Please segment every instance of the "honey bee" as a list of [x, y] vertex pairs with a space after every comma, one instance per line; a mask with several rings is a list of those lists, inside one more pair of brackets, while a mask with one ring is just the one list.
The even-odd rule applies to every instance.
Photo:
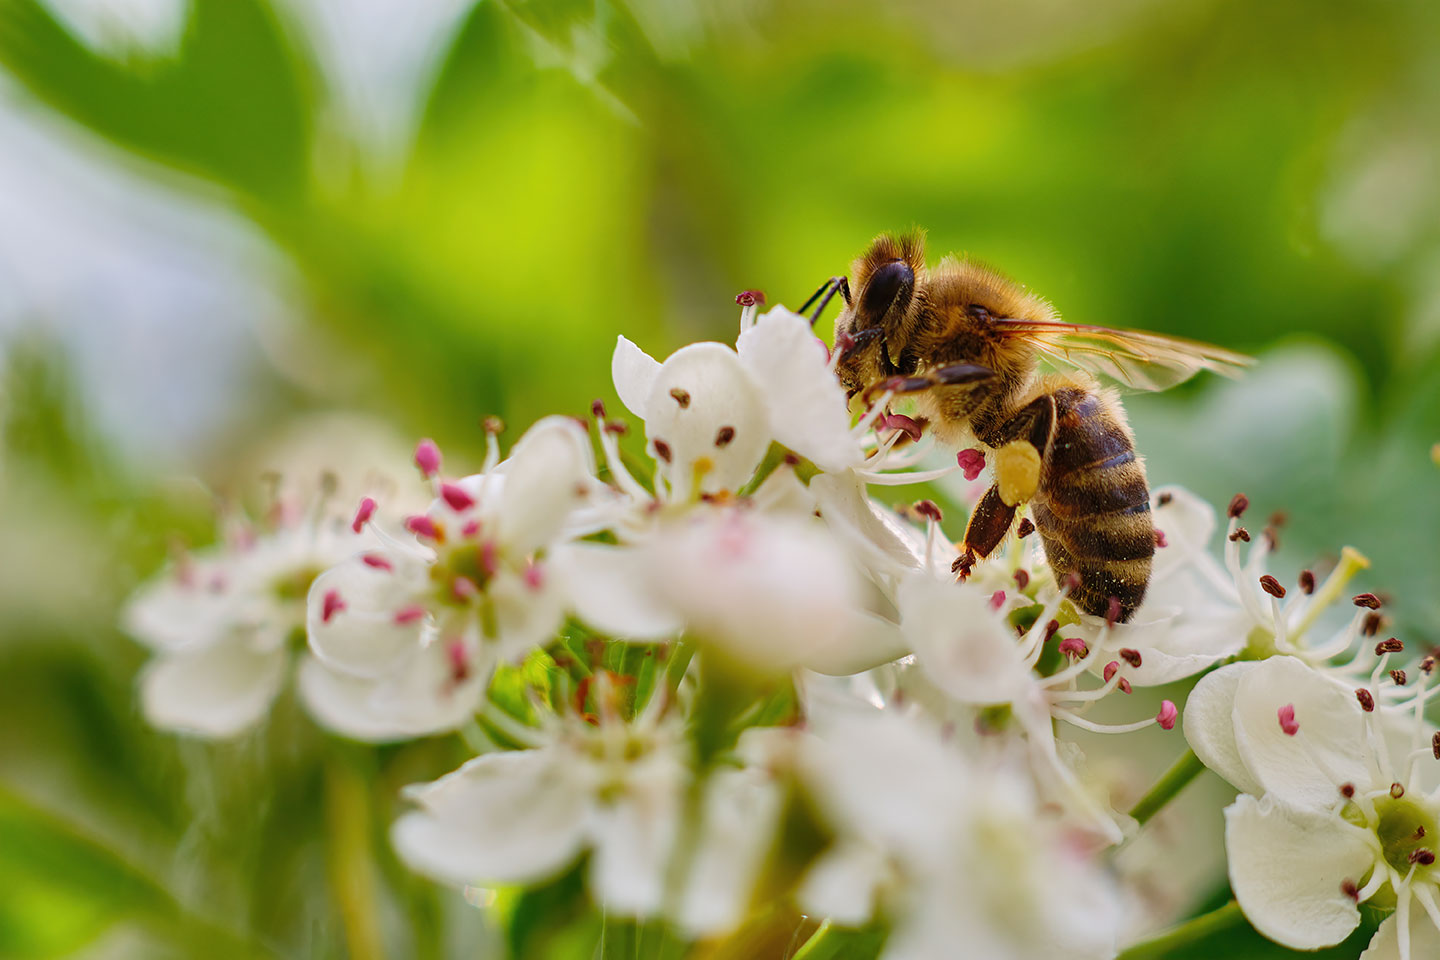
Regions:
[[[941, 441], [960, 447], [977, 441], [991, 450], [995, 481], [976, 505], [967, 524], [957, 569], [962, 575], [1004, 541], [1021, 506], [1028, 504], [1057, 583], [1070, 582], [1070, 599], [1087, 613], [1122, 622], [1130, 619], [1146, 595], [1156, 543], [1146, 473], [1116, 389], [1102, 386], [1097, 373], [1136, 390], [1162, 390], [1206, 369], [1232, 376], [1253, 359], [1210, 345], [1163, 335], [1062, 322], [1048, 302], [993, 270], [968, 258], [946, 257], [933, 268], [926, 268], [923, 233], [879, 236], [853, 264], [854, 297], [848, 277], [832, 277], [801, 310], [820, 299], [811, 323], [838, 291], [845, 302], [836, 324], [837, 375], [851, 395], [911, 395]], [[1042, 373], [1042, 361], [1057, 369]]]

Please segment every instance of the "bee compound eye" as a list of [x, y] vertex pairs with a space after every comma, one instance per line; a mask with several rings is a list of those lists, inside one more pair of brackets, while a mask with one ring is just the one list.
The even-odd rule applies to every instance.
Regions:
[[914, 284], [914, 273], [903, 260], [893, 260], [874, 271], [867, 283], [861, 304], [861, 313], [867, 317], [877, 320], [885, 315], [896, 302], [909, 296]]

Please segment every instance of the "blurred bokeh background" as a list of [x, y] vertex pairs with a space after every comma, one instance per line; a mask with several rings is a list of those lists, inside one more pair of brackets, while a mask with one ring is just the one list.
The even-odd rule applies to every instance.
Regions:
[[[0, 956], [346, 956], [333, 901], [348, 868], [320, 852], [325, 797], [371, 782], [379, 794], [454, 765], [446, 744], [399, 753], [357, 749], [339, 774], [314, 762], [321, 738], [287, 701], [263, 731], [234, 744], [202, 745], [146, 729], [132, 687], [144, 652], [115, 628], [115, 605], [162, 562], [170, 542], [206, 543], [217, 498], [240, 497], [261, 472], [404, 460], [414, 437], [434, 436], [457, 461], [478, 463], [486, 414], [520, 425], [546, 412], [582, 412], [609, 388], [609, 351], [620, 332], [660, 357], [689, 340], [734, 338], [734, 293], [749, 287], [795, 305], [882, 230], [926, 226], [932, 254], [969, 250], [1033, 286], [1071, 320], [1184, 334], [1257, 354], [1263, 363], [1239, 383], [1201, 381], [1128, 403], [1154, 480], [1183, 483], [1218, 503], [1243, 489], [1259, 511], [1288, 513], [1278, 565], [1290, 574], [1354, 544], [1375, 562], [1364, 585], [1390, 596], [1397, 630], [1416, 643], [1440, 640], [1440, 387], [1440, 7], [1426, 0], [1360, 4], [1331, 0], [1137, 0], [976, 2], [810, 0], [0, 0], [0, 818]], [[478, 915], [457, 898], [423, 887], [382, 857], [387, 909], [411, 911], [433, 940], [389, 944], [391, 955], [486, 955]]]

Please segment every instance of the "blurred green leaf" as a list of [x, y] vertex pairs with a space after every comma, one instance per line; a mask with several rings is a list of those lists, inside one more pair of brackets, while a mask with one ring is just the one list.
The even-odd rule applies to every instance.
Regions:
[[134, 911], [146, 913], [169, 909], [169, 896], [147, 876], [130, 866], [121, 856], [39, 810], [7, 790], [0, 788], [0, 848], [6, 852], [0, 859], [0, 955], [19, 957], [53, 956], [70, 953]]
[[43, 100], [94, 131], [139, 154], [219, 182], [253, 198], [285, 208], [301, 202], [307, 192], [310, 139], [310, 98], [303, 59], [289, 44], [266, 0], [193, 0], [183, 39], [177, 55], [122, 63], [93, 52], [68, 33], [39, 0], [0, 0], [0, 61]]

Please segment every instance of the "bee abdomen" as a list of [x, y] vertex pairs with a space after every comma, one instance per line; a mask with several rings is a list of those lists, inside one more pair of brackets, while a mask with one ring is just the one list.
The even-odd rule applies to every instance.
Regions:
[[1127, 427], [1104, 399], [1090, 392], [1076, 389], [1055, 392], [1055, 423], [1034, 508], [1034, 520], [1044, 540], [1048, 560], [1058, 579], [1072, 572], [1081, 579], [1071, 598], [1086, 612], [1105, 617], [1112, 597], [1119, 602], [1119, 620], [1128, 620], [1142, 601], [1148, 584], [1155, 546], [1148, 487], [1142, 462], [1137, 458]]

